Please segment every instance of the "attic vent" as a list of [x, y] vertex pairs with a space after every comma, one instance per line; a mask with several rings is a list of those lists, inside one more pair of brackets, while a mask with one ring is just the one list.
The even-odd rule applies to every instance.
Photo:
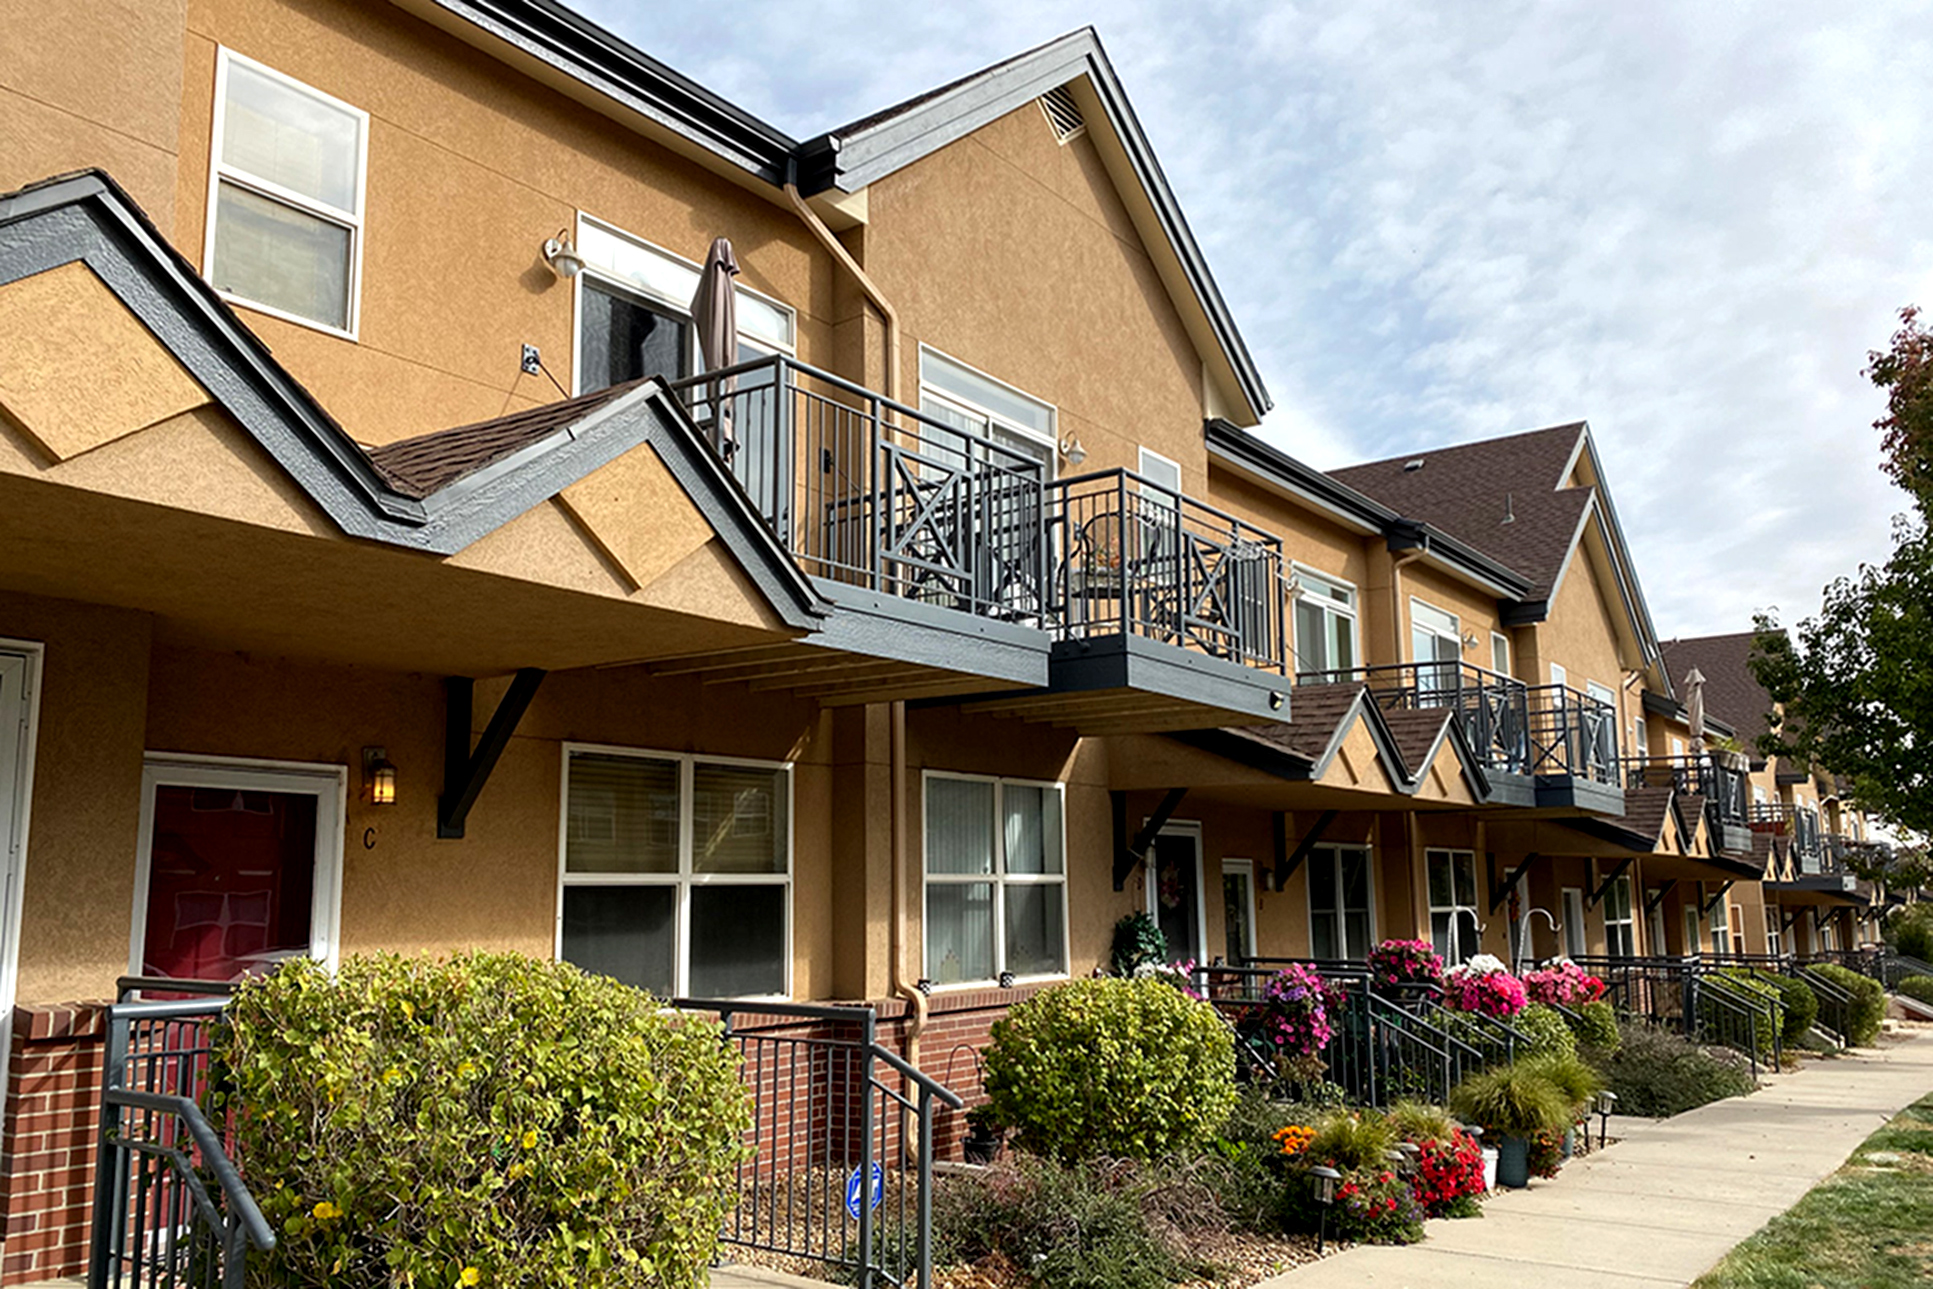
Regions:
[[1049, 91], [1038, 100], [1047, 119], [1059, 143], [1064, 144], [1081, 135], [1085, 129], [1084, 117], [1070, 91], [1064, 86]]
[[1403, 468], [1404, 472], [1414, 472], [1422, 469], [1425, 464], [1425, 459], [1420, 458], [1408, 460], [1404, 463]]

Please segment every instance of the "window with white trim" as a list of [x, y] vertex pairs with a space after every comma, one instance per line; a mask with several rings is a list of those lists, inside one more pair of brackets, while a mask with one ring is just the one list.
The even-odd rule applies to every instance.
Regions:
[[1778, 957], [1783, 951], [1783, 930], [1781, 922], [1780, 909], [1776, 906], [1767, 906], [1764, 911], [1766, 930], [1767, 954]]
[[789, 991], [790, 955], [791, 766], [783, 763], [723, 759], [615, 748], [566, 746], [558, 954], [565, 960], [663, 996], [737, 997], [786, 995]]
[[[578, 219], [577, 248], [585, 267], [577, 277], [577, 330], [574, 369], [576, 392], [582, 394], [655, 374], [675, 379], [697, 373], [702, 361], [690, 312], [702, 266], [585, 214]], [[796, 344], [796, 315], [793, 309], [736, 283], [733, 293], [739, 342], [734, 362], [749, 362], [769, 354], [793, 354]]]
[[924, 785], [924, 976], [940, 985], [997, 980], [1003, 972], [1022, 978], [1067, 974], [1067, 920], [1062, 785], [928, 771]]
[[224, 47], [218, 51], [208, 218], [204, 259], [205, 276], [216, 289], [235, 301], [285, 319], [315, 325], [353, 339], [357, 325], [358, 284], [364, 217], [368, 114]]
[[1700, 913], [1695, 903], [1687, 903], [1682, 910], [1683, 927], [1682, 954], [1688, 955], [1697, 954], [1701, 942]]
[[1604, 897], [1603, 911], [1607, 954], [1614, 957], [1631, 957], [1635, 952], [1632, 884], [1630, 876], [1621, 876], [1612, 882]]
[[1372, 869], [1370, 848], [1357, 846], [1320, 846], [1311, 850], [1307, 862], [1312, 957], [1323, 960], [1365, 960], [1372, 943]]
[[1433, 946], [1448, 966], [1460, 964], [1480, 951], [1480, 920], [1477, 908], [1475, 857], [1473, 852], [1438, 849], [1425, 851]]
[[1588, 940], [1585, 922], [1584, 891], [1580, 888], [1565, 887], [1561, 892], [1561, 902], [1563, 910], [1562, 930], [1565, 956], [1574, 960], [1588, 953]]
[[1224, 858], [1221, 865], [1224, 897], [1225, 962], [1237, 964], [1256, 954], [1255, 923], [1256, 912], [1253, 862], [1246, 859]]
[[1418, 664], [1438, 664], [1434, 667], [1419, 665], [1417, 672], [1419, 688], [1427, 692], [1454, 690], [1459, 682], [1462, 649], [1460, 621], [1456, 616], [1412, 597], [1410, 602], [1411, 658]]
[[1041, 462], [1045, 479], [1054, 479], [1057, 465], [1056, 409], [1050, 404], [923, 345], [920, 350], [920, 409], [924, 413], [968, 433], [985, 438], [1014, 453]]
[[1508, 676], [1512, 674], [1510, 643], [1509, 638], [1501, 632], [1491, 631], [1491, 669], [1499, 675]]
[[1359, 663], [1357, 591], [1353, 585], [1297, 565], [1294, 570], [1295, 596], [1293, 615], [1295, 668], [1299, 676], [1314, 676], [1323, 673], [1352, 671]]
[[1728, 905], [1721, 899], [1712, 908], [1709, 918], [1709, 946], [1712, 952], [1722, 954], [1729, 952], [1731, 939], [1729, 924]]

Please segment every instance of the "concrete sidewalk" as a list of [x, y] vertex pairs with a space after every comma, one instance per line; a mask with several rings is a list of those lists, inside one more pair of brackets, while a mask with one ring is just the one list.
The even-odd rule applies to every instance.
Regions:
[[1772, 1078], [1753, 1096], [1722, 1101], [1665, 1121], [1624, 1120], [1626, 1138], [1602, 1153], [1571, 1161], [1557, 1179], [1493, 1197], [1479, 1220], [1429, 1222], [1427, 1241], [1408, 1247], [1358, 1247], [1264, 1282], [1254, 1289], [1324, 1289], [1384, 1285], [1394, 1289], [1454, 1289], [1523, 1284], [1563, 1285], [1567, 1289], [1640, 1289], [1644, 1286], [1686, 1286], [1843, 1163], [1857, 1145], [1898, 1111], [1933, 1090], [1933, 1034], [1922, 1031], [1887, 1048], [1803, 1066], [1799, 1072]]

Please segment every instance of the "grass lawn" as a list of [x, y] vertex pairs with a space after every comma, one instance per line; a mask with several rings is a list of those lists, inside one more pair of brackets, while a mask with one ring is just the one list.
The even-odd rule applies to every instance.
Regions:
[[1933, 1095], [1916, 1103], [1865, 1141], [1843, 1167], [1728, 1255], [1715, 1269], [1697, 1281], [1693, 1289], [1903, 1289], [1933, 1284]]

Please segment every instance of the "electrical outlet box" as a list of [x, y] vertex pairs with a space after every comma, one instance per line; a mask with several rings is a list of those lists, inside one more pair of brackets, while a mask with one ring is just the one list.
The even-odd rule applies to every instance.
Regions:
[[538, 347], [530, 344], [522, 344], [521, 349], [520, 365], [524, 374], [538, 375], [542, 373], [542, 361]]

